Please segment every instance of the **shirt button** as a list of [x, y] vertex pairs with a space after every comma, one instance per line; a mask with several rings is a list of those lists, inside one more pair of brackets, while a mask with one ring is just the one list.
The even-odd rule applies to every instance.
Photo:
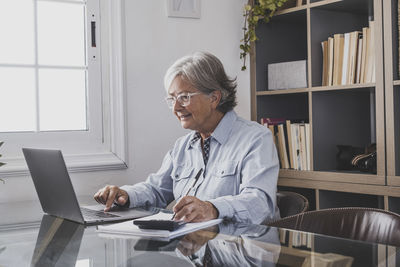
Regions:
[[177, 179], [179, 175], [177, 174], [175, 176]]
[[224, 174], [224, 171], [221, 171], [221, 174]]

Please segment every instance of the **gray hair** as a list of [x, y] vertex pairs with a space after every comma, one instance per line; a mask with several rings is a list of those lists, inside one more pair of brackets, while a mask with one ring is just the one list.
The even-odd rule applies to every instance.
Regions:
[[217, 109], [223, 113], [225, 113], [233, 109], [236, 105], [236, 78], [232, 79], [228, 77], [220, 60], [209, 52], [195, 52], [194, 54], [183, 57], [177, 60], [167, 71], [164, 78], [164, 86], [167, 91], [176, 77], [180, 76], [201, 92], [206, 94], [210, 94], [215, 91], [220, 91], [222, 96]]

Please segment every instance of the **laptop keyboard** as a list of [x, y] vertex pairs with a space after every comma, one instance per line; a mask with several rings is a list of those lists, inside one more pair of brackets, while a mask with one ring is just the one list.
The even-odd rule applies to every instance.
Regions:
[[115, 215], [101, 211], [91, 210], [92, 209], [82, 208], [81, 206], [81, 211], [84, 218], [87, 219], [91, 220], [92, 219], [107, 218], [112, 218], [121, 217], [116, 215]]

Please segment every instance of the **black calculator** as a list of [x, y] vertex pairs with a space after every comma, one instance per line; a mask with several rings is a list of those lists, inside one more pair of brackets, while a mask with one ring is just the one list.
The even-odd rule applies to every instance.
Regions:
[[137, 225], [140, 229], [147, 229], [164, 230], [173, 231], [187, 223], [183, 221], [163, 220], [135, 220], [134, 219], [133, 224]]

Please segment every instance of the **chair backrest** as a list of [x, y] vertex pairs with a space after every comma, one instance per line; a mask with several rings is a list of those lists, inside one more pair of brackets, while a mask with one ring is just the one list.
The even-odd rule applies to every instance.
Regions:
[[268, 225], [284, 228], [321, 234], [357, 240], [400, 246], [400, 215], [395, 213], [379, 209], [354, 207], [347, 208], [336, 208], [306, 212], [281, 219], [271, 223]]
[[277, 205], [280, 211], [280, 214], [281, 218], [287, 217], [293, 215], [307, 211], [309, 206], [309, 202], [308, 202], [307, 198], [300, 194], [295, 192], [285, 191], [278, 191], [277, 194]]

